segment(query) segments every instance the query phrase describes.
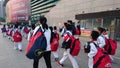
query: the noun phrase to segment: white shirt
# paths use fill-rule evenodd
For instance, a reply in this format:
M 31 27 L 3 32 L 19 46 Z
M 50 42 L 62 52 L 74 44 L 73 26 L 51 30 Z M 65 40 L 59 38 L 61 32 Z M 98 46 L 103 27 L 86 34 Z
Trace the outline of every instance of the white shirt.
M 44 32 L 44 36 L 45 35 L 47 42 L 47 46 L 46 51 L 50 51 L 51 50 L 50 45 L 51 32 L 49 28 Z M 34 31 L 33 34 L 34 35 L 41 26 L 42 31 L 44 31 L 42 27 L 42 25 L 38 26 L 37 26 Z
M 88 54 L 89 59 L 88 60 L 88 66 L 89 68 L 93 68 L 93 64 L 94 64 L 93 58 L 97 53 L 98 50 L 97 49 L 94 44 L 95 43 L 97 44 L 98 44 L 97 41 L 94 41 L 94 43 L 92 43 L 90 43 L 90 52 Z
M 103 48 L 104 47 L 106 43 L 105 44 L 105 40 L 104 36 L 100 35 L 97 40 L 100 48 Z
M 64 35 L 65 28 L 63 28 L 62 27 L 61 36 Z
M 30 37 L 31 37 L 33 32 L 35 31 L 31 29 L 29 33 L 28 32 L 28 36 L 27 40 L 30 41 Z

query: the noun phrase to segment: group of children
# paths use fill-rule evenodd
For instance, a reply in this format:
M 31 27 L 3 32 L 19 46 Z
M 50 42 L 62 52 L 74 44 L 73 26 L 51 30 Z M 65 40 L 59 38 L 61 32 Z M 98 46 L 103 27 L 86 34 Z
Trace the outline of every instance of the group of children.
M 42 28 L 41 29 L 44 33 L 45 37 L 46 35 L 47 43 L 47 48 L 48 52 L 47 50 L 44 55 L 43 55 L 45 59 L 47 67 L 48 68 L 52 68 L 51 63 L 50 56 L 52 52 L 53 56 L 54 54 L 55 60 L 57 63 L 59 65 L 63 67 L 64 65 L 64 61 L 68 58 L 69 58 L 72 64 L 73 68 L 79 68 L 79 66 L 75 58 L 79 53 L 80 49 L 80 44 L 79 35 L 81 34 L 80 27 L 80 23 L 78 22 L 76 26 L 73 24 L 71 20 L 68 20 L 68 21 L 64 23 L 64 27 L 60 30 L 61 34 L 60 34 L 63 38 L 62 47 L 64 50 L 63 56 L 60 60 L 57 50 L 58 50 L 60 37 L 56 26 L 52 27 L 53 26 L 47 27 L 49 26 L 45 25 L 47 23 L 42 20 L 45 20 L 46 22 L 46 18 L 43 17 L 43 19 L 39 19 L 41 20 L 35 25 L 36 24 L 31 25 L 31 26 L 30 30 L 27 26 L 24 26 L 21 28 L 20 29 L 18 25 L 12 26 L 14 25 L 8 25 L 7 29 L 5 25 L 4 25 L 2 29 L 1 28 L 4 37 L 6 37 L 6 36 L 13 41 L 14 41 L 14 49 L 20 49 L 18 50 L 22 51 L 22 38 L 25 37 L 29 42 L 31 38 L 37 31 L 36 31 L 38 28 L 38 26 Z M 107 34 L 105 29 L 101 27 L 99 27 L 95 30 L 91 31 L 91 33 L 90 38 L 91 40 L 88 44 L 88 41 L 84 47 L 85 53 L 89 54 L 88 55 L 88 67 L 91 68 L 99 68 L 101 67 L 96 67 L 94 62 L 97 60 L 95 60 L 97 53 L 99 53 L 100 49 L 98 48 L 101 48 L 101 50 L 105 50 L 105 48 L 104 48 L 106 44 L 105 38 L 109 39 L 108 34 Z M 38 65 L 39 59 L 34 59 L 33 68 L 38 68 Z M 109 67 L 102 67 L 105 68 L 111 68 L 112 62 L 109 62 L 109 65 L 106 65 Z M 112 55 L 107 54 L 105 55 L 109 55 L 108 59 L 110 57 L 109 61 L 113 60 L 114 59 L 110 56 Z M 50 40 L 50 47 L 49 49 L 48 43 Z M 50 37 L 50 39 L 48 42 L 48 38 Z M 49 58 L 45 58 L 45 57 L 49 56 Z M 48 35 L 50 32 L 50 36 Z M 90 44 L 89 45 L 89 46 L 86 45 Z M 47 61 L 48 60 L 50 61 Z
M 27 34 L 29 34 L 24 31 L 25 30 L 23 25 L 23 27 L 18 25 L 19 24 L 15 24 L 13 25 L 7 25 L 7 28 L 6 25 L 2 25 L 4 26 L 1 28 L 3 35 L 3 37 L 6 37 L 13 42 L 14 42 L 14 49 L 21 51 L 22 51 L 22 42 L 24 35 L 26 37 Z M 27 28 L 28 30 L 28 27 Z
M 93 30 L 91 33 L 90 37 L 91 41 L 87 42 L 85 46 L 84 47 L 85 54 L 86 52 L 88 55 L 88 59 L 89 57 L 88 62 L 88 67 L 91 68 L 112 68 L 112 64 L 113 60 L 112 55 L 114 55 L 116 51 L 117 47 L 117 45 L 116 41 L 109 39 L 109 36 L 106 29 L 101 27 L 97 27 L 97 29 Z

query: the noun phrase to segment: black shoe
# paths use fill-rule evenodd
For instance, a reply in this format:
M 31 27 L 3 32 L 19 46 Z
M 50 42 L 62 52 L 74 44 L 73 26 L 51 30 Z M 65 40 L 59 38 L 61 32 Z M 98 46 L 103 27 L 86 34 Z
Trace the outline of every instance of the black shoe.
M 63 63 L 62 65 L 59 61 L 56 63 L 62 67 L 64 67 Z
M 60 58 L 55 58 L 56 63 L 59 59 Z
M 18 50 L 21 52 L 22 52 L 22 49 Z

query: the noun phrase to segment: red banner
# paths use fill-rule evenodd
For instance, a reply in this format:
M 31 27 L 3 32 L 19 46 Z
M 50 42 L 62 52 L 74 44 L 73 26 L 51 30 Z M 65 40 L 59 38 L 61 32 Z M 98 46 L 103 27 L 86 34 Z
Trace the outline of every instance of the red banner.
M 11 22 L 19 22 L 28 21 L 30 16 L 30 7 L 29 0 L 10 0 L 11 1 L 10 4 L 11 2 L 10 8 L 11 6 L 10 10 L 11 16 Z

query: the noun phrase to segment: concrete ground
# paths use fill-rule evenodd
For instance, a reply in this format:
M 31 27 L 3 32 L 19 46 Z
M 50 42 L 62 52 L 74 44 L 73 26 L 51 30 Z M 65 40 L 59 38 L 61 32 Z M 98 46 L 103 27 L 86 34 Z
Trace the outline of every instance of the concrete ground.
M 7 38 L 3 38 L 1 31 L 0 34 L 0 68 L 32 68 L 32 65 L 33 61 L 28 59 L 28 57 L 27 59 L 24 53 L 26 47 L 28 42 L 27 41 L 26 39 L 23 39 L 23 51 L 21 52 L 17 50 L 14 50 L 13 47 L 13 42 L 12 42 Z M 78 63 L 80 68 L 88 68 L 87 65 L 87 60 L 88 62 L 87 56 L 83 51 L 83 47 L 86 41 L 89 41 L 89 38 L 85 37 L 80 37 L 81 43 L 81 50 L 79 56 L 76 57 L 76 59 Z M 119 68 L 120 66 L 120 45 L 119 47 L 120 43 L 119 41 L 118 43 L 118 47 L 117 52 L 115 56 L 113 56 L 114 60 L 112 68 Z M 64 63 L 65 67 L 64 65 L 64 68 L 73 68 L 69 59 L 67 59 Z M 51 60 L 52 64 L 52 68 L 60 68 L 62 67 L 58 66 L 54 60 L 53 54 L 51 57 L 52 62 Z M 43 57 L 41 60 L 40 58 L 39 68 L 46 68 L 45 63 Z M 60 46 L 58 52 L 61 59 L 63 54 L 63 48 L 62 50 L 61 45 Z M 60 40 L 60 45 L 61 43 L 61 42 Z M 1 25 L 0 27 L 1 29 Z

